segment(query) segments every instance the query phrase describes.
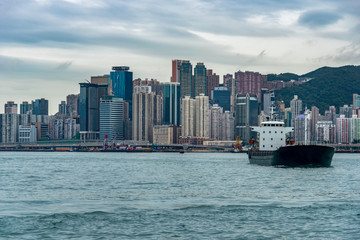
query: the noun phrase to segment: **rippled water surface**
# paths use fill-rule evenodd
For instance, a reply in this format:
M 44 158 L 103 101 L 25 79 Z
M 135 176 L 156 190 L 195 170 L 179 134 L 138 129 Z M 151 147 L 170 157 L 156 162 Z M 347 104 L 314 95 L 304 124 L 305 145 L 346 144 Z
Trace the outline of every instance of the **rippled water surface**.
M 0 152 L 0 238 L 17 239 L 163 239 L 360 239 L 360 154 L 335 154 L 331 168 L 286 168 L 266 167 L 248 164 L 247 154 L 214 153 L 73 153 Z

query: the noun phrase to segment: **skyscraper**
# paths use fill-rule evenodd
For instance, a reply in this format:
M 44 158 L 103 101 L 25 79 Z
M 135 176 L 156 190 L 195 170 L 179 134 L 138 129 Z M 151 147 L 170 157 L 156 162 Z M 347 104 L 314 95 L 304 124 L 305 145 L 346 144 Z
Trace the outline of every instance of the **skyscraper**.
M 230 111 L 231 109 L 231 94 L 229 90 L 225 87 L 215 87 L 215 88 L 212 92 L 213 103 L 216 104 L 217 104 L 223 108 L 225 112 L 226 111 Z
M 1 133 L 1 142 L 4 143 L 14 143 L 18 141 L 18 133 L 19 119 L 19 115 L 17 114 L 10 113 L 6 113 L 4 114 L 0 114 L 0 123 L 1 129 L 0 127 Z
M 32 106 L 33 112 L 31 112 L 35 115 L 48 115 L 48 100 L 41 98 L 42 99 L 37 99 L 34 101 L 32 101 Z
M 193 97 L 200 96 L 200 94 L 208 95 L 207 94 L 207 78 L 206 80 L 207 73 L 205 65 L 202 63 L 197 63 L 197 64 L 194 69 L 194 94 L 192 95 Z
M 65 101 L 61 101 L 61 103 L 59 105 L 59 109 L 58 113 L 61 115 L 68 115 L 69 111 L 68 112 L 68 107 Z
M 153 126 L 161 123 L 162 114 L 162 108 L 161 110 L 162 102 L 161 96 L 155 95 L 154 91 L 150 93 L 146 93 L 142 91 L 133 94 L 133 136 L 133 140 L 140 141 L 148 141 L 153 142 Z
M 353 94 L 353 108 L 356 109 L 360 108 L 360 95 L 357 94 Z
M 110 84 L 112 87 L 112 94 L 116 97 L 122 98 L 127 102 L 129 103 L 129 115 L 131 119 L 132 117 L 132 108 L 133 86 L 133 73 L 129 71 L 130 68 L 126 66 L 116 66 L 112 67 L 112 69 L 113 70 L 110 74 L 111 83 Z
M 5 113 L 12 114 L 17 114 L 17 104 L 14 103 L 14 101 L 9 101 L 5 104 L 4 109 L 4 113 L 7 114 Z
M 71 94 L 67 96 L 66 101 L 68 108 L 68 109 L 70 116 L 75 116 L 79 114 L 78 111 L 78 107 L 79 95 Z
M 205 93 L 200 93 L 200 95 L 195 97 L 195 128 L 196 132 L 195 136 L 197 137 L 204 138 L 209 138 L 210 136 L 210 128 L 209 130 L 210 124 L 210 118 L 209 101 L 209 97 L 204 94 Z
M 252 136 L 256 137 L 256 134 L 251 132 L 251 126 L 258 126 L 258 101 L 256 95 L 252 95 L 248 94 L 240 94 L 236 97 L 235 116 L 235 137 L 239 136 L 242 141 L 248 143 Z
M 302 100 L 297 97 L 299 96 L 295 95 L 294 94 L 294 98 L 290 101 L 290 106 L 292 114 L 292 120 L 293 118 L 292 125 L 293 127 L 295 123 L 294 122 L 297 116 L 301 114 L 302 112 Z
M 87 83 L 80 83 L 80 101 L 79 106 L 80 104 L 80 135 L 81 139 L 99 139 L 99 118 L 100 98 L 107 95 L 108 91 L 108 85 L 102 85 Z
M 163 101 L 163 123 L 168 124 L 173 124 L 179 126 L 180 124 L 180 84 L 178 83 L 162 83 Z
M 188 96 L 192 97 L 194 96 L 193 87 L 192 67 L 191 63 L 188 61 L 183 61 L 181 65 L 180 66 L 180 89 L 181 87 L 180 93 L 181 93 L 180 97 Z
M 264 114 L 270 116 L 271 111 L 271 107 L 274 107 L 274 111 L 275 109 L 275 95 L 273 91 L 269 92 L 264 93 L 263 106 Z
M 207 88 L 206 95 L 211 99 L 212 99 L 212 95 L 211 94 L 212 90 L 213 90 L 217 87 L 219 87 L 219 75 L 216 75 L 211 68 L 206 71 L 206 82 L 207 80 L 206 87 Z
M 191 137 L 195 136 L 196 132 L 195 131 L 195 99 L 193 99 L 189 96 L 185 96 L 185 97 L 181 99 L 181 126 L 182 124 L 181 132 L 181 136 L 184 137 Z
M 175 82 L 180 83 L 180 67 L 181 65 L 184 60 L 172 60 L 172 73 L 171 82 Z
M 124 103 L 123 99 L 117 97 L 111 96 L 103 96 L 100 101 L 100 140 L 104 140 L 106 134 L 111 141 L 115 136 L 117 140 L 118 139 L 122 139 L 124 136 Z
M 30 105 L 27 101 L 23 101 L 21 105 L 20 103 L 20 114 L 25 114 L 29 113 L 29 112 L 31 109 L 31 103 Z

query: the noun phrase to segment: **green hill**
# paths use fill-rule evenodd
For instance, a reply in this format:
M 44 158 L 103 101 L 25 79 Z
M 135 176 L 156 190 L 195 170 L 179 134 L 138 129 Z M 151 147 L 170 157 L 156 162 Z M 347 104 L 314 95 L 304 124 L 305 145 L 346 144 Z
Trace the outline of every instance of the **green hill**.
M 280 74 L 268 74 L 267 76 L 267 80 L 270 81 L 281 80 L 285 82 L 287 82 L 291 80 L 298 80 L 299 76 L 295 74 L 291 73 L 282 73 Z
M 352 104 L 352 94 L 356 93 L 360 94 L 360 66 L 345 66 L 336 68 L 330 67 L 323 67 L 298 77 L 302 77 L 313 78 L 310 81 L 301 85 L 282 89 L 275 92 L 276 99 L 284 101 L 287 107 L 289 106 L 290 102 L 294 95 L 298 95 L 303 102 L 303 105 L 307 105 L 308 109 L 312 106 L 317 106 L 322 114 L 331 106 L 334 105 L 337 109 L 345 104 L 349 105 Z

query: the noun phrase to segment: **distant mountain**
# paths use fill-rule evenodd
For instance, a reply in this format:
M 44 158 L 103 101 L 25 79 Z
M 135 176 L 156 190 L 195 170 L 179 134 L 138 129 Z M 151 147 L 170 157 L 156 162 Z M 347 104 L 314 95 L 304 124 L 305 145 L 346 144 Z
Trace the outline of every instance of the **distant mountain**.
M 316 70 L 297 77 L 311 78 L 310 81 L 300 85 L 282 89 L 275 92 L 276 100 L 283 100 L 288 107 L 294 95 L 298 95 L 303 102 L 303 106 L 307 105 L 308 109 L 312 106 L 317 106 L 322 114 L 331 106 L 334 105 L 337 109 L 345 104 L 349 105 L 352 104 L 352 94 L 356 93 L 360 94 L 360 66 L 345 66 L 341 67 L 323 67 Z M 277 75 L 275 76 L 298 76 L 295 74 L 286 73 Z
M 285 82 L 287 82 L 291 80 L 298 80 L 299 76 L 295 74 L 291 73 L 282 73 L 280 74 L 268 74 L 267 76 L 267 80 L 270 81 L 281 80 Z

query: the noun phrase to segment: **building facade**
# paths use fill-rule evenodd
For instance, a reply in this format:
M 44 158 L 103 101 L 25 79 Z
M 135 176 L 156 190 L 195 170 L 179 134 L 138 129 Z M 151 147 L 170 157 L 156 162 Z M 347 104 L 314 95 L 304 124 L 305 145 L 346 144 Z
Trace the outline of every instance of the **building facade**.
M 106 135 L 107 135 L 109 139 L 121 139 L 125 137 L 124 130 L 124 100 L 120 98 L 112 96 L 106 96 L 101 98 L 100 103 L 100 140 L 104 140 Z
M 197 63 L 197 64 L 194 69 L 194 92 L 193 97 L 201 96 L 199 95 L 201 94 L 207 95 L 207 73 L 205 65 L 202 63 Z
M 180 96 L 181 98 L 187 96 L 193 97 L 194 95 L 194 86 L 192 74 L 192 66 L 190 62 L 191 61 L 183 61 L 180 66 L 180 88 L 181 88 L 180 92 Z
M 37 115 L 48 115 L 48 100 L 47 100 L 43 98 L 39 99 L 36 99 L 36 100 L 32 102 L 32 114 Z
M 246 142 L 247 144 L 252 137 L 256 137 L 256 133 L 251 131 L 251 126 L 257 126 L 258 122 L 258 101 L 256 95 L 244 94 L 239 94 L 236 99 L 235 114 L 235 137 L 239 136 L 240 140 Z

